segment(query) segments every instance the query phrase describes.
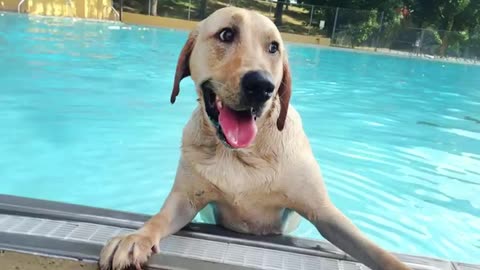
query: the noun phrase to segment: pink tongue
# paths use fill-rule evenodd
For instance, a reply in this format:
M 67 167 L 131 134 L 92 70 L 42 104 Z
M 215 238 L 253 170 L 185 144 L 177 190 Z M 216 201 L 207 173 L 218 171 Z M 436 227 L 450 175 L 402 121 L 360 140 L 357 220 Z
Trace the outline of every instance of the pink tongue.
M 230 109 L 226 106 L 222 106 L 222 108 L 217 108 L 219 111 L 219 122 L 222 128 L 224 134 L 229 145 L 235 148 L 241 148 L 248 147 L 253 141 L 255 137 L 257 132 L 257 127 L 254 118 L 250 113 L 246 112 L 237 112 Z

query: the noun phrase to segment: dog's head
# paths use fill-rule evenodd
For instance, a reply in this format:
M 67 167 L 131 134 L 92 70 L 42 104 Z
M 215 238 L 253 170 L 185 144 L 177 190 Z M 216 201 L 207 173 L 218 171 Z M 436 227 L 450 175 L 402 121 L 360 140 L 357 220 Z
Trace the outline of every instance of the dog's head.
M 285 123 L 291 92 L 291 82 L 286 53 L 279 31 L 270 19 L 255 12 L 233 7 L 227 7 L 216 11 L 198 25 L 197 29 L 191 32 L 178 60 L 171 100 L 172 104 L 179 93 L 180 80 L 190 75 L 196 86 L 204 112 L 217 132 L 219 139 L 232 148 L 240 148 L 247 147 L 254 141 L 257 131 L 257 121 L 267 114 L 278 96 L 280 101 L 280 110 L 277 121 L 277 127 L 281 132 Z

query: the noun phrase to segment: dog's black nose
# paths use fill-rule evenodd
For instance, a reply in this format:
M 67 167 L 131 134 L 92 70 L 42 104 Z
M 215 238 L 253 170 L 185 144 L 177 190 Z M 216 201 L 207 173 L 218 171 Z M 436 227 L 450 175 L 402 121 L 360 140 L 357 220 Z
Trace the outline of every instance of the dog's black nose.
M 270 74 L 264 71 L 250 71 L 243 75 L 241 82 L 241 86 L 245 96 L 248 102 L 255 104 L 261 104 L 267 101 L 272 95 L 274 91 L 275 86 L 272 78 Z

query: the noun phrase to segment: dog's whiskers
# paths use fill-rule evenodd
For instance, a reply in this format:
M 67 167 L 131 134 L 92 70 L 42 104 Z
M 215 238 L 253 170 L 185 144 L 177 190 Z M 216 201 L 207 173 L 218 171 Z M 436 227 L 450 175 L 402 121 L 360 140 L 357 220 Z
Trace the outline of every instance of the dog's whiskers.
M 226 84 L 219 81 L 213 80 L 211 80 L 212 83 L 220 87 L 225 88 L 226 86 Z
M 225 92 L 230 93 L 232 92 L 226 84 L 215 80 L 211 80 L 212 84 L 213 84 L 215 89 L 219 90 L 220 89 Z

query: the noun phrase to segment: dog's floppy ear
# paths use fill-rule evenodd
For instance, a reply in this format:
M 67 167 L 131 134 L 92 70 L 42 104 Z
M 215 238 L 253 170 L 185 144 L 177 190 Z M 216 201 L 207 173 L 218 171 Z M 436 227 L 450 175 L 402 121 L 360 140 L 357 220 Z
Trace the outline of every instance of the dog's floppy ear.
M 283 130 L 285 123 L 291 95 L 291 75 L 289 65 L 286 56 L 283 61 L 283 76 L 281 84 L 279 88 L 278 93 L 280 101 L 280 112 L 277 121 L 277 127 L 279 131 Z
M 173 105 L 179 93 L 180 89 L 180 81 L 184 78 L 190 75 L 190 71 L 189 64 L 190 56 L 195 44 L 197 34 L 196 31 L 192 31 L 189 36 L 181 51 L 177 64 L 173 87 L 170 100 Z

